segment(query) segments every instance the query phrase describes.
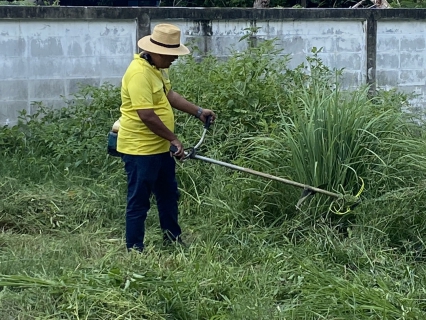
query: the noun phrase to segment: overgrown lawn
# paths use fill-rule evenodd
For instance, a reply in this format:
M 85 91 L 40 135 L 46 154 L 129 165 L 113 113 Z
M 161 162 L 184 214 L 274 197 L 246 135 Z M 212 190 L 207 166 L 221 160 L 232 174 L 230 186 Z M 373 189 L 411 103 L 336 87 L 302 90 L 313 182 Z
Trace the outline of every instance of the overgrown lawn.
M 178 163 L 178 175 L 181 192 L 180 219 L 189 248 L 163 246 L 154 202 L 147 221 L 146 248 L 143 254 L 127 253 L 123 244 L 126 183 L 122 162 L 106 155 L 106 133 L 119 115 L 119 89 L 112 86 L 86 87 L 61 110 L 51 110 L 40 104 L 36 115 L 22 114 L 19 125 L 0 129 L 0 173 L 0 319 L 423 319 L 426 315 L 425 270 L 425 155 L 424 129 L 416 114 L 410 113 L 407 97 L 394 92 L 377 92 L 373 98 L 365 87 L 349 92 L 339 86 L 340 72 L 323 66 L 315 50 L 305 63 L 294 70 L 287 69 L 288 59 L 275 49 L 273 41 L 267 41 L 258 46 L 236 54 L 226 62 L 208 56 L 201 63 L 190 57 L 173 69 L 174 89 L 199 104 L 216 110 L 218 118 L 200 151 L 203 155 L 347 195 L 354 195 L 364 186 L 359 205 L 349 212 L 346 204 L 318 194 L 307 199 L 298 211 L 295 207 L 302 190 L 293 187 L 195 160 Z M 202 125 L 193 118 L 177 113 L 177 131 L 187 147 L 194 145 L 200 137 Z

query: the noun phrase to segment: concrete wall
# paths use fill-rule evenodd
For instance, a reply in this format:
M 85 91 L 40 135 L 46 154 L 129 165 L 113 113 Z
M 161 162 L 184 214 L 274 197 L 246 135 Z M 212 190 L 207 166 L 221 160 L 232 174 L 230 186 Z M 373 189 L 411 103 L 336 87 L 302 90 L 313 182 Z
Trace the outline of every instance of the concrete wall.
M 30 112 L 32 101 L 42 101 L 49 105 L 61 106 L 65 104 L 61 96 L 68 97 L 77 91 L 80 84 L 99 85 L 106 81 L 118 84 L 125 69 L 135 50 L 136 34 L 136 22 L 131 20 L 127 21 L 92 21 L 24 20 L 0 20 L 0 94 L 1 98 L 0 115 L 0 124 L 15 123 L 19 110 L 25 109 Z
M 195 44 L 205 52 L 211 52 L 215 55 L 225 57 L 230 54 L 230 49 L 243 50 L 248 43 L 237 41 L 247 33 L 247 28 L 261 27 L 256 34 L 255 41 L 276 38 L 279 46 L 292 56 L 291 66 L 296 66 L 305 59 L 313 47 L 323 47 L 321 57 L 329 67 L 344 68 L 344 86 L 354 87 L 364 83 L 371 84 L 373 91 L 376 86 L 387 88 L 396 87 L 407 92 L 416 91 L 419 95 L 413 102 L 422 107 L 426 107 L 426 37 L 426 10 L 416 10 L 292 9 L 183 8 L 30 7 L 0 6 L 0 125 L 14 124 L 19 110 L 25 109 L 31 112 L 32 101 L 42 101 L 55 106 L 64 105 L 61 96 L 68 97 L 77 90 L 77 83 L 100 84 L 106 81 L 118 84 L 134 52 L 137 52 L 136 40 L 149 33 L 155 23 L 166 22 L 176 24 L 182 29 L 183 42 Z
M 319 55 L 325 64 L 334 68 L 344 68 L 343 82 L 346 87 L 356 87 L 366 82 L 366 58 L 367 54 L 366 45 L 365 21 L 344 19 L 333 21 L 316 21 L 312 20 L 298 21 L 281 20 L 257 21 L 255 27 L 260 28 L 256 35 L 257 42 L 266 39 L 277 39 L 276 43 L 278 47 L 283 49 L 283 55 L 291 55 L 290 67 L 295 67 L 306 60 L 306 56 L 311 54 L 312 48 L 323 48 Z M 185 43 L 193 43 L 206 52 L 212 52 L 215 56 L 224 57 L 231 55 L 231 50 L 244 50 L 247 46 L 247 41 L 238 41 L 248 33 L 247 29 L 253 27 L 253 22 L 241 20 L 231 21 L 215 20 L 211 21 L 203 28 L 200 22 L 177 20 L 167 20 L 180 27 L 184 34 L 182 38 Z M 152 27 L 164 20 L 151 20 Z M 208 28 L 208 37 L 202 30 Z
M 412 99 L 412 103 L 420 107 L 426 107 L 426 21 L 410 21 L 399 20 L 395 21 L 387 21 L 379 22 L 377 28 L 377 86 L 389 89 L 397 87 L 402 91 L 408 93 L 415 93 L 416 97 Z

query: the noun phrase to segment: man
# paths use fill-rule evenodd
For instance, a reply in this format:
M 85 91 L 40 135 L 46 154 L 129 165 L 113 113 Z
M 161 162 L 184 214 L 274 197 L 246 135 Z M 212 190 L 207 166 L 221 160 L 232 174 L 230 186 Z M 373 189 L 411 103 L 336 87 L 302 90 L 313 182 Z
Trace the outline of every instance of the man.
M 144 51 L 140 54 L 135 56 L 124 75 L 122 81 L 121 95 L 122 103 L 121 107 L 120 128 L 118 133 L 117 150 L 121 153 L 127 175 L 128 185 L 126 216 L 126 248 L 142 251 L 144 247 L 144 237 L 145 221 L 150 205 L 150 197 L 152 192 L 156 198 L 161 228 L 164 233 L 164 242 L 181 242 L 181 229 L 178 223 L 178 191 L 175 173 L 175 162 L 169 150 L 172 145 L 178 148 L 174 155 L 180 158 L 185 152 L 182 144 L 174 133 L 174 116 L 172 108 L 191 114 L 203 121 L 210 115 L 214 121 L 215 115 L 211 110 L 203 109 L 188 101 L 172 90 L 168 75 L 168 67 L 181 55 L 185 55 L 190 53 L 187 47 L 180 43 L 180 30 L 176 26 L 168 24 L 158 24 L 154 29 L 151 35 L 144 37 L 138 41 L 138 47 Z

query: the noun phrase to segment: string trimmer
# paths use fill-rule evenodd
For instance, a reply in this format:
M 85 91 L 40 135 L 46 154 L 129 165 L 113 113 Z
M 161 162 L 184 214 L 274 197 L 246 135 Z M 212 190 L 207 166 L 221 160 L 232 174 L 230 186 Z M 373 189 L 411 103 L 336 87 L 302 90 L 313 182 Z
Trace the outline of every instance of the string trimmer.
M 184 150 L 184 156 L 180 157 L 179 160 L 184 161 L 190 159 L 195 159 L 214 164 L 229 168 L 230 169 L 239 171 L 262 177 L 268 179 L 273 180 L 297 187 L 302 188 L 303 190 L 300 198 L 295 207 L 299 209 L 301 205 L 308 197 L 317 193 L 323 194 L 333 198 L 337 201 L 341 202 L 338 209 L 333 205 L 333 212 L 337 214 L 344 214 L 350 211 L 360 203 L 360 199 L 359 197 L 363 190 L 364 185 L 362 180 L 362 185 L 361 189 L 356 196 L 346 195 L 332 192 L 316 187 L 311 186 L 304 184 L 280 177 L 275 176 L 265 173 L 246 168 L 232 164 L 202 156 L 197 153 L 204 140 L 211 123 L 211 117 L 208 117 L 204 125 L 204 129 L 201 137 L 197 144 L 193 147 Z M 170 150 L 173 154 L 177 151 L 177 147 L 171 146 Z M 344 207 L 345 211 L 341 213 L 341 211 Z

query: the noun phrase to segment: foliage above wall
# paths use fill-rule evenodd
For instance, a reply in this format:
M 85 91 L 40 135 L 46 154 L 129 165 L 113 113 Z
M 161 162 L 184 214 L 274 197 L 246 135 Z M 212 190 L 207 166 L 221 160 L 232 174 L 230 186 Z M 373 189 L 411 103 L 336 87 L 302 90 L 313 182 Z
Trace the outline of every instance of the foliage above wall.
M 14 5 L 31 6 L 36 4 L 32 1 L 24 0 L 17 0 L 15 1 L 0 1 L 0 5 Z

